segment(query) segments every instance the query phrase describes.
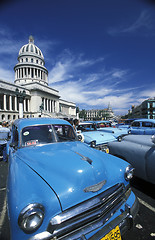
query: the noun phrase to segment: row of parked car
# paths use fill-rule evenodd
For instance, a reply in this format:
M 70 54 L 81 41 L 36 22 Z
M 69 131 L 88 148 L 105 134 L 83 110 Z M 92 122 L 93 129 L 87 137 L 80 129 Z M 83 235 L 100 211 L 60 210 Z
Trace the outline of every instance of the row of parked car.
M 128 119 L 127 124 L 122 125 L 122 124 L 116 127 L 112 127 L 110 122 L 108 121 L 83 122 L 79 124 L 78 129 L 80 131 L 79 134 L 83 135 L 82 139 L 88 145 L 111 154 L 123 159 L 130 163 L 135 169 L 135 175 L 145 180 L 155 184 L 155 160 L 154 162 L 155 156 L 155 119 L 136 119 L 129 124 L 130 121 Z
M 80 240 L 85 239 L 91 240 L 95 239 L 100 240 L 110 239 L 108 238 L 120 240 L 122 235 L 132 227 L 134 219 L 138 211 L 138 202 L 136 197 L 130 187 L 130 180 L 133 175 L 134 169 L 123 156 L 115 156 L 106 153 L 112 153 L 112 149 L 117 148 L 116 144 L 122 144 L 127 137 L 132 137 L 132 135 L 125 136 L 129 134 L 128 129 L 113 128 L 109 125 L 104 127 L 102 122 L 98 122 L 80 123 L 77 131 L 81 131 L 77 135 L 69 122 L 60 119 L 42 118 L 34 118 L 30 119 L 19 119 L 14 122 L 11 133 L 11 142 L 8 144 L 9 168 L 7 187 L 8 214 L 10 221 L 11 240 L 34 240 L 38 239 L 43 240 L 53 239 L 70 240 L 76 239 Z M 147 146 L 150 148 L 146 155 L 147 160 L 154 152 L 154 145 L 150 140 Z M 139 145 L 142 146 L 142 137 Z M 132 152 L 136 154 L 136 149 Z M 147 171 L 152 169 L 147 167 Z M 105 125 L 110 124 L 106 121 Z

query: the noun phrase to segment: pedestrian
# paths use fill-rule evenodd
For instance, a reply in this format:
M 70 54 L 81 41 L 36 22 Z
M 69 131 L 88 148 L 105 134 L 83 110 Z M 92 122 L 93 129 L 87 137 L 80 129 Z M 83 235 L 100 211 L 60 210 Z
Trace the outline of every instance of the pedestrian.
M 6 122 L 2 122 L 2 127 L 0 129 L 0 153 L 4 154 L 3 155 L 3 161 L 5 161 L 6 163 L 7 159 L 7 141 L 9 140 L 10 136 L 10 130 L 11 129 L 7 128 L 7 124 Z
M 75 131 L 77 132 L 77 129 L 79 124 L 79 120 L 78 119 L 74 119 L 73 122 L 73 126 Z

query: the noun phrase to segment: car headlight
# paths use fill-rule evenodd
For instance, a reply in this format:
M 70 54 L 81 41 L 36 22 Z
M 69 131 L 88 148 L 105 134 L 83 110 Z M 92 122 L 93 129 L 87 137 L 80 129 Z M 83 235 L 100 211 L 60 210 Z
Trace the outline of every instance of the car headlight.
M 152 141 L 155 145 L 155 133 L 151 138 Z
M 96 141 L 92 141 L 90 145 L 93 149 L 94 148 L 96 147 Z
M 41 204 L 35 203 L 34 204 L 30 204 L 22 210 L 18 218 L 18 224 L 22 230 L 26 233 L 31 233 L 37 230 L 41 225 L 43 221 L 44 217 L 44 208 Z
M 120 136 L 116 139 L 120 142 L 122 141 L 122 137 Z
M 105 153 L 109 154 L 109 148 L 107 146 L 105 149 Z
M 124 176 L 127 181 L 131 180 L 133 176 L 134 172 L 134 168 L 130 165 L 127 167 L 126 167 Z

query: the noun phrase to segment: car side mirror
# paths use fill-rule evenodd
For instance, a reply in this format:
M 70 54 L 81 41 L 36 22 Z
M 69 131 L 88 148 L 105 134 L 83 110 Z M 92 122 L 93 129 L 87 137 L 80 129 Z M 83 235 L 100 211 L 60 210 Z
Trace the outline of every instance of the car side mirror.
M 155 145 L 155 136 L 154 134 L 151 138 L 152 141 Z

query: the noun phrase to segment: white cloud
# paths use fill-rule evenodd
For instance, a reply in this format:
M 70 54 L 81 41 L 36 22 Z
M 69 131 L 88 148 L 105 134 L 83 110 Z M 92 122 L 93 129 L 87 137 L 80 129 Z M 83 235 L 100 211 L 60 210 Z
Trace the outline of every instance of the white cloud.
M 152 28 L 152 22 L 149 12 L 147 10 L 143 10 L 145 11 L 142 11 L 140 15 L 136 21 L 128 27 L 124 29 L 122 29 L 122 32 L 134 32 L 141 28 L 150 29 Z
M 58 57 L 59 59 L 52 68 L 53 69 L 49 71 L 49 84 L 60 82 L 72 79 L 72 78 L 77 79 L 82 75 L 83 69 L 89 68 L 90 67 L 104 60 L 104 58 L 92 59 L 85 59 L 81 58 L 84 56 L 81 54 L 77 55 L 79 56 L 74 56 L 69 50 L 65 50 L 63 54 Z M 93 75 L 93 79 L 95 76 L 96 75 Z M 94 80 L 89 80 L 92 81 Z
M 105 69 L 101 69 L 99 73 L 90 73 L 90 71 L 85 71 L 87 65 L 81 67 L 75 60 L 74 62 L 72 58 L 71 61 L 67 60 L 62 63 L 61 61 L 56 63 L 54 69 L 51 71 L 53 75 L 53 83 L 51 83 L 51 87 L 55 88 L 60 91 L 61 98 L 69 101 L 74 102 L 79 106 L 85 106 L 86 109 L 92 109 L 98 108 L 102 109 L 107 107 L 110 102 L 115 114 L 126 114 L 132 105 L 138 105 L 141 101 L 146 99 L 146 96 L 151 97 L 155 96 L 155 91 L 145 90 L 146 91 L 141 90 L 146 86 L 138 87 L 122 88 L 122 83 L 126 82 L 130 74 L 129 70 L 113 69 L 106 71 Z M 94 64 L 97 61 L 93 60 Z
M 135 21 L 131 24 L 127 26 L 125 26 L 123 25 L 116 28 L 110 28 L 108 31 L 109 34 L 113 36 L 124 33 L 135 33 L 140 34 L 140 30 L 142 29 L 143 31 L 143 35 L 147 35 L 149 31 L 149 33 L 154 35 L 153 21 L 151 17 L 150 12 L 147 10 L 143 10 Z M 153 31 L 150 32 L 150 30 L 151 30 Z

